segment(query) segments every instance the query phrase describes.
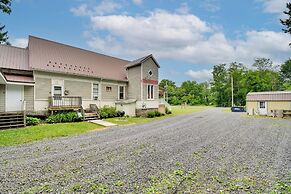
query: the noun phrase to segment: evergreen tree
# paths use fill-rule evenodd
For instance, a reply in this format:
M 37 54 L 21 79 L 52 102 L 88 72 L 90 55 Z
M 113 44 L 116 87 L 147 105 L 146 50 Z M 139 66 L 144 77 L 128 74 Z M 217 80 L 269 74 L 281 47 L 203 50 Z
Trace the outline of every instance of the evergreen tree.
M 291 35 L 291 4 L 290 2 L 286 4 L 286 6 L 287 10 L 282 13 L 286 14 L 288 18 L 284 20 L 280 19 L 282 25 L 286 26 L 285 27 L 283 30 L 282 28 L 283 32 L 288 33 Z M 288 44 L 291 46 L 291 43 Z
M 10 14 L 11 12 L 11 0 L 0 0 L 0 11 L 4 12 L 2 13 Z M 8 32 L 4 30 L 5 26 L 0 24 L 0 44 L 9 44 L 8 39 Z

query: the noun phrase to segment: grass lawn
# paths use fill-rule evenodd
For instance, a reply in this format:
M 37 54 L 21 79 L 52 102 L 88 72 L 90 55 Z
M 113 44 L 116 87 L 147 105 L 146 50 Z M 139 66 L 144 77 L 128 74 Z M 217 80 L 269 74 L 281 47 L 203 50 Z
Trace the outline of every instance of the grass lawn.
M 180 106 L 172 106 L 172 114 L 167 115 L 159 117 L 151 118 L 134 117 L 130 118 L 113 118 L 103 119 L 106 121 L 114 123 L 120 125 L 136 124 L 148 122 L 160 119 L 168 118 L 169 117 L 181 115 L 185 114 L 189 114 L 195 112 L 201 111 L 207 109 L 207 106 L 189 106 L 185 108 L 181 108 Z
M 92 123 L 84 122 L 77 122 L 75 123 L 70 123 L 50 124 L 46 124 L 35 126 L 31 126 L 22 128 L 18 128 L 5 130 L 0 131 L 0 146 L 7 146 L 26 143 L 30 142 L 44 139 L 49 138 L 59 137 L 79 134 L 94 130 L 103 128 L 103 127 Z

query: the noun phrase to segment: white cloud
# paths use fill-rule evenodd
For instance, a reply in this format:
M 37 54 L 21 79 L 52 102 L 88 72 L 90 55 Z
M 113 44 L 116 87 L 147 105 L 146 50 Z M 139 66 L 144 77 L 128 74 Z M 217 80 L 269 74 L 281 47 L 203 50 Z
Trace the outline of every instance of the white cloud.
M 141 0 L 132 0 L 134 4 L 139 5 L 140 5 L 144 2 Z
M 256 0 L 263 3 L 263 6 L 264 12 L 269 13 L 282 13 L 286 8 L 286 3 L 290 1 L 288 0 Z
M 185 74 L 190 77 L 194 80 L 199 82 L 204 81 L 210 80 L 212 77 L 212 70 L 203 69 L 203 70 L 196 71 L 192 70 L 188 70 Z
M 92 25 L 94 30 L 103 30 L 108 31 L 112 35 L 123 41 L 124 43 L 136 50 L 136 48 L 145 49 L 151 49 L 163 47 L 167 45 L 171 48 L 175 47 L 179 47 L 189 43 L 194 43 L 201 38 L 201 33 L 210 31 L 211 29 L 208 25 L 197 17 L 193 15 L 187 15 L 171 14 L 161 10 L 153 12 L 147 17 L 143 16 L 135 16 L 137 17 L 122 15 L 100 16 L 96 16 L 91 18 Z
M 109 14 L 114 12 L 118 9 L 121 8 L 121 5 L 111 0 L 103 0 L 99 5 L 95 6 L 90 6 L 87 4 L 82 4 L 78 7 L 74 8 L 71 8 L 70 11 L 76 16 L 87 16 L 102 15 Z
M 261 57 L 267 57 L 276 62 L 281 62 L 290 57 L 290 48 L 288 44 L 291 40 L 290 36 L 281 32 L 265 31 L 251 31 L 245 32 L 241 38 L 235 40 L 227 38 L 223 32 L 214 25 L 209 24 L 192 14 L 186 14 L 172 13 L 162 10 L 156 10 L 146 15 L 142 15 L 131 16 L 122 14 L 120 15 L 110 15 L 104 16 L 100 15 L 90 16 L 92 29 L 91 33 L 86 33 L 87 42 L 90 47 L 100 52 L 103 52 L 122 57 L 131 58 L 135 58 L 152 53 L 160 59 L 176 60 L 196 64 L 208 64 L 229 63 L 235 61 L 244 63 L 249 66 L 252 63 L 254 58 Z
M 75 8 L 71 8 L 70 11 L 76 16 L 87 16 L 92 14 L 92 12 L 88 9 L 88 5 L 86 4 L 81 4 L 79 7 Z
M 99 5 L 95 7 L 94 12 L 95 10 L 96 15 L 102 15 L 110 13 L 112 13 L 118 9 L 121 8 L 121 5 L 110 0 L 106 0 L 102 1 Z
M 188 14 L 190 11 L 190 9 L 187 3 L 182 3 L 181 5 L 176 11 L 181 14 Z
M 220 10 L 220 6 L 218 4 L 217 0 L 205 0 L 202 5 L 203 8 L 207 11 L 212 12 L 216 12 Z
M 18 47 L 22 48 L 26 48 L 28 45 L 28 39 L 26 38 L 18 38 L 14 39 L 11 43 L 12 45 Z

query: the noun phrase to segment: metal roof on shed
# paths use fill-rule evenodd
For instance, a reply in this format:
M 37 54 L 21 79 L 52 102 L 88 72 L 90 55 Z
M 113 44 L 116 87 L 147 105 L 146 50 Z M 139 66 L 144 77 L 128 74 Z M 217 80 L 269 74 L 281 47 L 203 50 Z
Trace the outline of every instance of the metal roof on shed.
M 247 94 L 246 100 L 249 101 L 291 101 L 291 91 L 274 91 L 272 92 L 251 92 Z

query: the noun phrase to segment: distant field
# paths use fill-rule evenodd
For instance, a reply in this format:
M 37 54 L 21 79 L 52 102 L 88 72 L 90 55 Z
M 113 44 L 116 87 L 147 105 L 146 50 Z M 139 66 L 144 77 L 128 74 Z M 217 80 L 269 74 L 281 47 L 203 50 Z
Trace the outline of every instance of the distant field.
M 120 125 L 136 124 L 148 122 L 160 119 L 168 118 L 169 117 L 176 116 L 180 115 L 187 114 L 204 110 L 208 108 L 207 106 L 188 106 L 185 108 L 181 108 L 181 106 L 172 106 L 172 114 L 167 115 L 159 117 L 151 118 L 134 117 L 130 118 L 109 118 L 104 120 L 110 122 Z

